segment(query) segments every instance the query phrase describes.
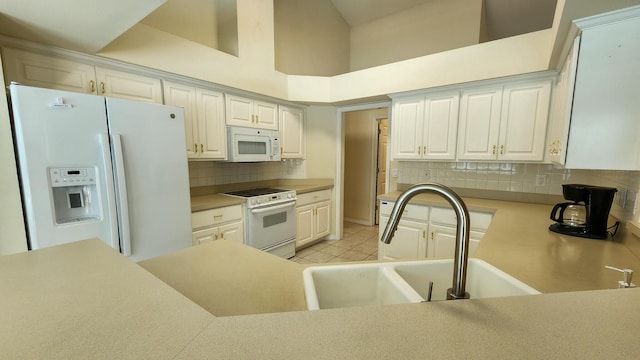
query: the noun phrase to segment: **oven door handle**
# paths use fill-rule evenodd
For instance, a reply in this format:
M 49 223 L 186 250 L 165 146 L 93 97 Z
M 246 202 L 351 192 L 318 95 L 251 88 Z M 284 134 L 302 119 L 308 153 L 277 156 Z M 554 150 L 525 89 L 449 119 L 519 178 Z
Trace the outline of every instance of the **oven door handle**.
M 256 214 L 270 211 L 277 210 L 289 207 L 296 204 L 294 199 L 293 201 L 287 202 L 280 205 L 268 206 L 263 207 L 259 208 L 251 209 L 251 214 Z

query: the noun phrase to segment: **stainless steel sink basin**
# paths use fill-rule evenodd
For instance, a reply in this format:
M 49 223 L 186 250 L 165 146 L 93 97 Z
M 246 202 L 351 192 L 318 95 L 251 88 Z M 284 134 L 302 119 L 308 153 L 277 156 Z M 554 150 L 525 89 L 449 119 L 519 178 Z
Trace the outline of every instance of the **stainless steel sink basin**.
M 446 300 L 446 291 L 452 284 L 453 259 L 447 260 L 427 260 L 396 262 L 387 262 L 347 265 L 312 266 L 304 270 L 303 275 L 308 310 L 313 310 L 357 306 L 414 303 L 425 301 L 428 297 L 429 281 L 433 282 L 431 301 Z M 480 298 L 539 294 L 538 291 L 489 264 L 479 259 L 469 259 L 467 274 L 467 290 L 473 298 Z

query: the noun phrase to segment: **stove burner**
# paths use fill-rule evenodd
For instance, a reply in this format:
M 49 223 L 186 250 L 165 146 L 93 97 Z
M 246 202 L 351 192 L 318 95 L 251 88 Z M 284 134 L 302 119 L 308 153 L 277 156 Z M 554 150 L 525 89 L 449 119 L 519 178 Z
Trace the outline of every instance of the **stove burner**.
M 238 196 L 245 197 L 249 197 L 265 195 L 273 194 L 288 191 L 288 190 L 279 189 L 271 188 L 256 188 L 254 189 L 242 190 L 238 191 L 234 191 L 225 193 L 225 194 Z

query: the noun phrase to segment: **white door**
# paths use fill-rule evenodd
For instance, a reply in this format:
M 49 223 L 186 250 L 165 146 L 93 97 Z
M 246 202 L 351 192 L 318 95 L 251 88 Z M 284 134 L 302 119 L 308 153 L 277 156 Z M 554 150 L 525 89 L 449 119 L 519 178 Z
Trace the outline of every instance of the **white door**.
M 149 104 L 122 99 L 107 98 L 107 108 L 109 127 L 113 148 L 114 168 L 118 182 L 116 186 L 118 194 L 121 223 L 121 243 L 124 254 L 134 261 L 139 261 L 191 246 L 191 228 L 189 187 L 184 126 L 183 112 L 182 108 L 156 104 Z

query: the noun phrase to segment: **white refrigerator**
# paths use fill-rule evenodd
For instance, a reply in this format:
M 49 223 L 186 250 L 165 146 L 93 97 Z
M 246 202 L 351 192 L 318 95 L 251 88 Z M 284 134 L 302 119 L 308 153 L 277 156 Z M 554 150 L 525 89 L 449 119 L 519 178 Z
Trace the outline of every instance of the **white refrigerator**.
M 10 89 L 20 181 L 30 249 L 37 249 L 97 237 L 136 262 L 191 246 L 190 200 L 183 109 L 177 107 L 11 84 Z

